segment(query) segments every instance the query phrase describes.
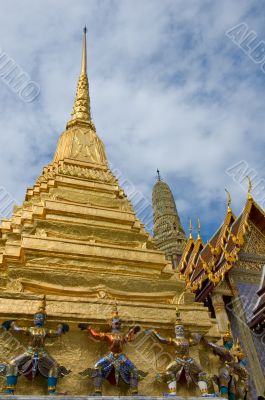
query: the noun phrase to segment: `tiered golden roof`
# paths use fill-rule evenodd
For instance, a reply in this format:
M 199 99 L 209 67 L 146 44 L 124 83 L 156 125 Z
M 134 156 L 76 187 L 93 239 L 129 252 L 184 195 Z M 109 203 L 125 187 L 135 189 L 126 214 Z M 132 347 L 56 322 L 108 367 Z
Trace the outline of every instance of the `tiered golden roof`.
M 201 237 L 200 230 L 201 232 L 201 226 L 199 218 L 198 221 L 198 233 L 197 238 L 195 241 L 192 236 L 192 234 L 188 241 L 185 248 L 181 258 L 180 261 L 178 268 L 179 272 L 185 277 L 186 284 L 189 288 L 190 286 L 190 278 L 193 273 L 195 267 L 199 256 L 204 247 L 204 244 Z
M 183 254 L 179 268 L 179 272 L 184 275 L 188 280 L 187 284 L 194 293 L 201 289 L 204 282 L 209 281 L 211 289 L 224 280 L 226 274 L 238 260 L 238 255 L 245 243 L 246 236 L 250 229 L 249 219 L 251 214 L 262 226 L 261 229 L 265 229 L 264 216 L 264 212 L 254 200 L 251 193 L 252 185 L 249 179 L 248 197 L 242 214 L 237 219 L 231 209 L 231 197 L 228 191 L 228 200 L 227 213 L 223 223 L 216 233 L 203 249 L 201 249 L 194 262 L 194 257 L 190 254 L 192 245 L 192 241 L 188 242 Z M 184 262 L 189 258 L 189 269 Z M 260 215 L 259 219 L 256 214 Z M 194 247 L 192 251 L 194 252 Z

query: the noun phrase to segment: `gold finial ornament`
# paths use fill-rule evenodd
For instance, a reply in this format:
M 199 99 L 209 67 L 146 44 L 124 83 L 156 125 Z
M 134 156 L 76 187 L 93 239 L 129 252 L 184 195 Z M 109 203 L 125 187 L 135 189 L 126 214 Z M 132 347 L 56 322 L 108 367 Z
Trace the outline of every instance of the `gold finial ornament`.
M 240 359 L 243 359 L 245 356 L 244 352 L 242 348 L 238 338 L 237 338 L 236 342 L 233 346 L 232 350 L 232 354 Z
M 229 321 L 227 324 L 227 329 L 224 335 L 224 339 L 227 340 L 232 339 L 232 336 L 231 325 Z
M 89 125 L 93 126 L 91 119 L 90 103 L 89 88 L 87 73 L 87 46 L 86 39 L 87 27 L 84 28 L 82 56 L 81 70 L 77 88 L 77 91 L 75 100 L 71 120 L 67 123 L 67 128 L 76 125 Z
M 227 193 L 228 198 L 227 199 L 227 208 L 228 212 L 229 212 L 233 211 L 231 209 L 231 196 L 230 192 L 226 189 L 225 190 Z
M 193 230 L 192 221 L 190 218 L 189 230 L 190 234 L 189 237 L 189 239 L 193 239 L 192 230 Z
M 201 230 L 201 225 L 199 217 L 198 219 L 198 239 L 201 239 L 201 234 L 200 236 Z
M 46 296 L 44 295 L 40 305 L 36 313 L 37 314 L 41 313 L 42 314 L 47 315 L 46 310 Z
M 252 197 L 252 188 L 253 190 L 252 182 L 250 176 L 246 176 L 246 177 L 248 181 L 248 199 L 250 199 L 251 201 Z
M 86 36 L 87 30 L 86 25 L 83 30 L 84 34 L 83 41 L 82 58 L 81 71 L 81 75 L 86 75 L 87 73 L 87 49 Z

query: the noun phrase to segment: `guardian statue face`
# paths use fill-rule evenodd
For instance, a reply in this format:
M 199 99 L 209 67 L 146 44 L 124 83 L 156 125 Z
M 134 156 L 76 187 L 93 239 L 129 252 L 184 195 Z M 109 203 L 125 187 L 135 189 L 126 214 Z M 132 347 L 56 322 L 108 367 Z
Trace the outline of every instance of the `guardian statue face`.
M 113 318 L 112 321 L 112 330 L 115 331 L 120 331 L 121 329 L 122 323 L 121 325 L 121 320 L 118 318 Z
M 176 336 L 180 337 L 184 337 L 185 329 L 184 331 L 184 326 L 182 325 L 176 325 L 175 328 L 175 332 Z
M 34 325 L 38 327 L 43 327 L 45 322 L 46 316 L 45 318 L 45 314 L 41 313 L 36 313 L 34 316 Z

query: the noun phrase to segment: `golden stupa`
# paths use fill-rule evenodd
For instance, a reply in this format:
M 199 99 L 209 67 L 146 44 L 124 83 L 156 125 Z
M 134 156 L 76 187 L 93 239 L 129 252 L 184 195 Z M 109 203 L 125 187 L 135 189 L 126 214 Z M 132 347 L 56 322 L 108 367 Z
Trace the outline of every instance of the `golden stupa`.
M 23 204 L 15 208 L 11 218 L 3 220 L 0 229 L 0 320 L 16 320 L 23 325 L 30 325 L 42 299 L 46 295 L 47 324 L 52 327 L 63 321 L 70 325 L 70 333 L 47 344 L 50 353 L 60 362 L 72 370 L 71 374 L 60 381 L 59 387 L 73 395 L 84 395 L 92 392 L 92 383 L 87 379 L 81 379 L 79 372 L 94 363 L 106 351 L 104 344 L 98 345 L 86 334 L 77 328 L 77 323 L 86 322 L 103 329 L 110 317 L 113 304 L 117 303 L 124 328 L 136 323 L 144 329 L 154 328 L 168 336 L 174 333 L 175 310 L 178 305 L 184 326 L 190 332 L 200 332 L 211 340 L 220 338 L 215 319 L 211 319 L 207 308 L 201 303 L 195 303 L 193 294 L 185 291 L 185 282 L 173 268 L 162 251 L 156 250 L 153 240 L 135 214 L 131 203 L 108 166 L 104 145 L 98 136 L 91 118 L 87 66 L 86 35 L 85 31 L 82 55 L 82 64 L 72 116 L 59 140 L 53 161 L 45 167 L 33 187 L 28 189 Z M 127 348 L 127 353 L 139 368 L 150 373 L 140 384 L 139 390 L 142 395 L 159 395 L 166 390 L 165 385 L 155 383 L 156 372 L 162 369 L 171 350 L 163 348 L 160 354 L 159 344 L 144 334 L 140 334 L 136 342 Z M 20 353 L 27 339 L 6 333 L 0 335 L 1 363 Z M 46 394 L 46 384 L 41 379 L 31 382 L 21 377 L 18 384 L 16 394 Z M 193 356 L 211 374 L 217 366 L 214 358 L 203 343 L 192 350 Z M 121 393 L 122 389 L 105 384 L 105 394 L 113 395 Z M 181 393 L 200 396 L 198 389 L 188 392 L 184 387 Z

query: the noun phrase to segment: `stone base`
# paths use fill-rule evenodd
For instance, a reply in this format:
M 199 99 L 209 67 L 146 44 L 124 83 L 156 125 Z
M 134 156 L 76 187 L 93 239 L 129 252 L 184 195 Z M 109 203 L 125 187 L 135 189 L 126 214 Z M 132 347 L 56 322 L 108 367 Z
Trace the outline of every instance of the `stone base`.
M 36 396 L 34 395 L 30 396 L 26 395 L 16 396 L 4 395 L 0 395 L 0 400 L 4 400 L 8 399 L 13 400 L 97 400 L 95 399 L 102 400 L 117 400 L 121 399 L 128 400 L 163 400 L 167 399 L 180 400 L 204 400 L 208 398 L 218 400 L 225 400 L 224 398 L 218 397 L 193 397 L 171 396 L 158 397 L 154 396 L 97 396 L 68 396 L 70 395 L 62 396 Z

